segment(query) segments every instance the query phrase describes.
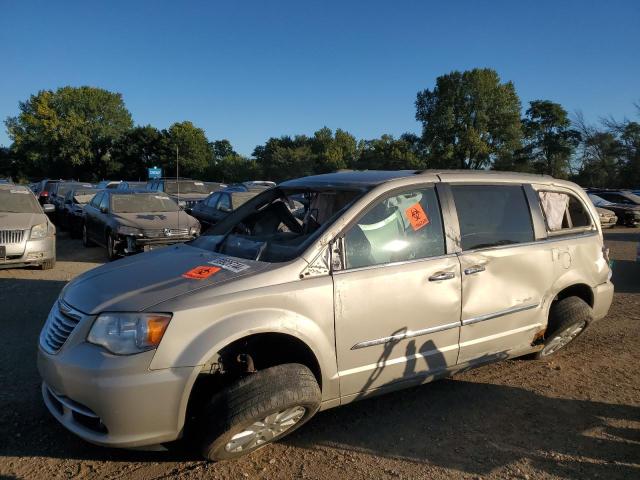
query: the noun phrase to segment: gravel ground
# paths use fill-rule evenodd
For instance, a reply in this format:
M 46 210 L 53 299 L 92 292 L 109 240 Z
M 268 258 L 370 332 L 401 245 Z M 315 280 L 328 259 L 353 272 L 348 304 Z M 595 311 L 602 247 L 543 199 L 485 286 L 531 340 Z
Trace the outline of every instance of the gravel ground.
M 320 413 L 305 426 L 280 443 L 265 448 L 240 461 L 215 464 L 206 463 L 193 454 L 179 452 L 146 452 L 106 449 L 89 445 L 63 429 L 47 412 L 41 400 L 35 358 L 38 333 L 50 307 L 65 283 L 76 275 L 105 261 L 104 249 L 84 249 L 79 242 L 60 235 L 58 242 L 58 264 L 53 271 L 24 270 L 0 270 L 0 414 L 0 478 L 103 478 L 107 479 L 212 478 L 347 478 L 354 479 L 411 478 L 640 478 L 640 263 L 636 262 L 640 230 L 617 228 L 604 234 L 615 260 L 614 273 L 616 292 L 610 314 L 549 362 L 513 360 L 487 366 L 431 384 L 382 396 Z

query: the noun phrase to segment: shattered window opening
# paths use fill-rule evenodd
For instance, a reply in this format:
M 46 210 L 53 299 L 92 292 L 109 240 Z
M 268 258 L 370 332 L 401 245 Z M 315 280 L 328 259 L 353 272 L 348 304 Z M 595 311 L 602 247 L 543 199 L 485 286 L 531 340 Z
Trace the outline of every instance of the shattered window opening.
M 191 244 L 196 247 L 239 258 L 269 262 L 286 262 L 300 256 L 352 203 L 363 195 L 367 190 L 359 188 L 315 187 L 305 187 L 285 188 L 279 187 L 268 190 L 246 202 L 221 221 L 213 226 Z

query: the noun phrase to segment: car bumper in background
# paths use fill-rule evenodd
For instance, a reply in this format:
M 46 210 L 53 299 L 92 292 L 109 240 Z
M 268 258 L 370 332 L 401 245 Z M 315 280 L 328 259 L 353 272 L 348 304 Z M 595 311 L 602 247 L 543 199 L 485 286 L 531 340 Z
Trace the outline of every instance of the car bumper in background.
M 35 240 L 26 240 L 24 249 L 20 248 L 21 252 L 17 254 L 12 248 L 7 247 L 7 257 L 0 257 L 0 268 L 4 268 L 35 265 L 39 265 L 48 260 L 54 260 L 56 257 L 55 251 L 56 239 L 55 235 L 41 239 Z
M 152 239 L 129 236 L 123 236 L 118 239 L 118 242 L 122 247 L 125 254 L 137 253 L 143 251 L 148 251 L 154 249 L 190 241 L 197 237 L 193 236 L 181 236 L 157 238 Z
M 51 355 L 39 348 L 38 355 L 38 369 L 43 380 L 42 387 L 43 400 L 51 414 L 66 428 L 85 440 L 98 445 L 132 448 L 154 445 L 175 440 L 181 435 L 186 409 L 188 390 L 196 371 L 193 367 L 156 370 L 148 370 L 155 351 L 151 351 L 135 355 L 123 356 L 112 355 L 97 346 L 84 342 Z

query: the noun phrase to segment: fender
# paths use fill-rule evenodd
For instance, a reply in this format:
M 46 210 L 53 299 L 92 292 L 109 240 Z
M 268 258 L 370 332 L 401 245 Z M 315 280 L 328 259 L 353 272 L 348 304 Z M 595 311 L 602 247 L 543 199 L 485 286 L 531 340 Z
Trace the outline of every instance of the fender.
M 151 369 L 190 367 L 201 367 L 211 361 L 220 350 L 235 341 L 250 335 L 265 333 L 280 333 L 294 337 L 305 343 L 316 357 L 321 370 L 323 389 L 323 399 L 333 399 L 339 396 L 333 309 L 333 284 L 330 275 L 257 290 L 240 292 L 216 299 L 216 303 L 185 309 L 173 309 L 168 304 L 158 310 L 175 312 L 166 333 L 150 365 Z

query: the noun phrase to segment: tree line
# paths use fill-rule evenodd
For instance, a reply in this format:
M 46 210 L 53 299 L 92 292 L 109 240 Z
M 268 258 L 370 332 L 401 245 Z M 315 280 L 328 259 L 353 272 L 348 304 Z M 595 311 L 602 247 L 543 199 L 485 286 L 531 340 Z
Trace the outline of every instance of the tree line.
M 592 126 L 579 115 L 572 121 L 563 106 L 550 100 L 531 100 L 522 117 L 522 106 L 513 82 L 502 82 L 496 71 L 486 68 L 451 73 L 438 77 L 433 88 L 417 92 L 414 118 L 423 125 L 421 134 L 386 135 L 370 140 L 357 139 L 346 130 L 322 128 L 311 135 L 273 137 L 255 148 L 250 158 L 238 154 L 227 139 L 209 141 L 204 131 L 188 121 L 177 122 L 163 130 L 151 125 L 135 126 L 120 94 L 93 87 L 63 87 L 53 91 L 44 89 L 20 104 L 18 115 L 6 119 L 5 123 L 12 145 L 0 149 L 0 176 L 19 178 L 76 178 L 84 180 L 98 180 L 106 178 L 146 179 L 147 167 L 160 166 L 167 172 L 175 172 L 176 159 L 179 155 L 181 175 L 208 180 L 231 182 L 255 179 L 281 180 L 343 169 L 491 169 L 538 173 L 573 179 L 584 185 L 604 187 L 640 186 L 640 123 L 629 120 L 606 119 Z

